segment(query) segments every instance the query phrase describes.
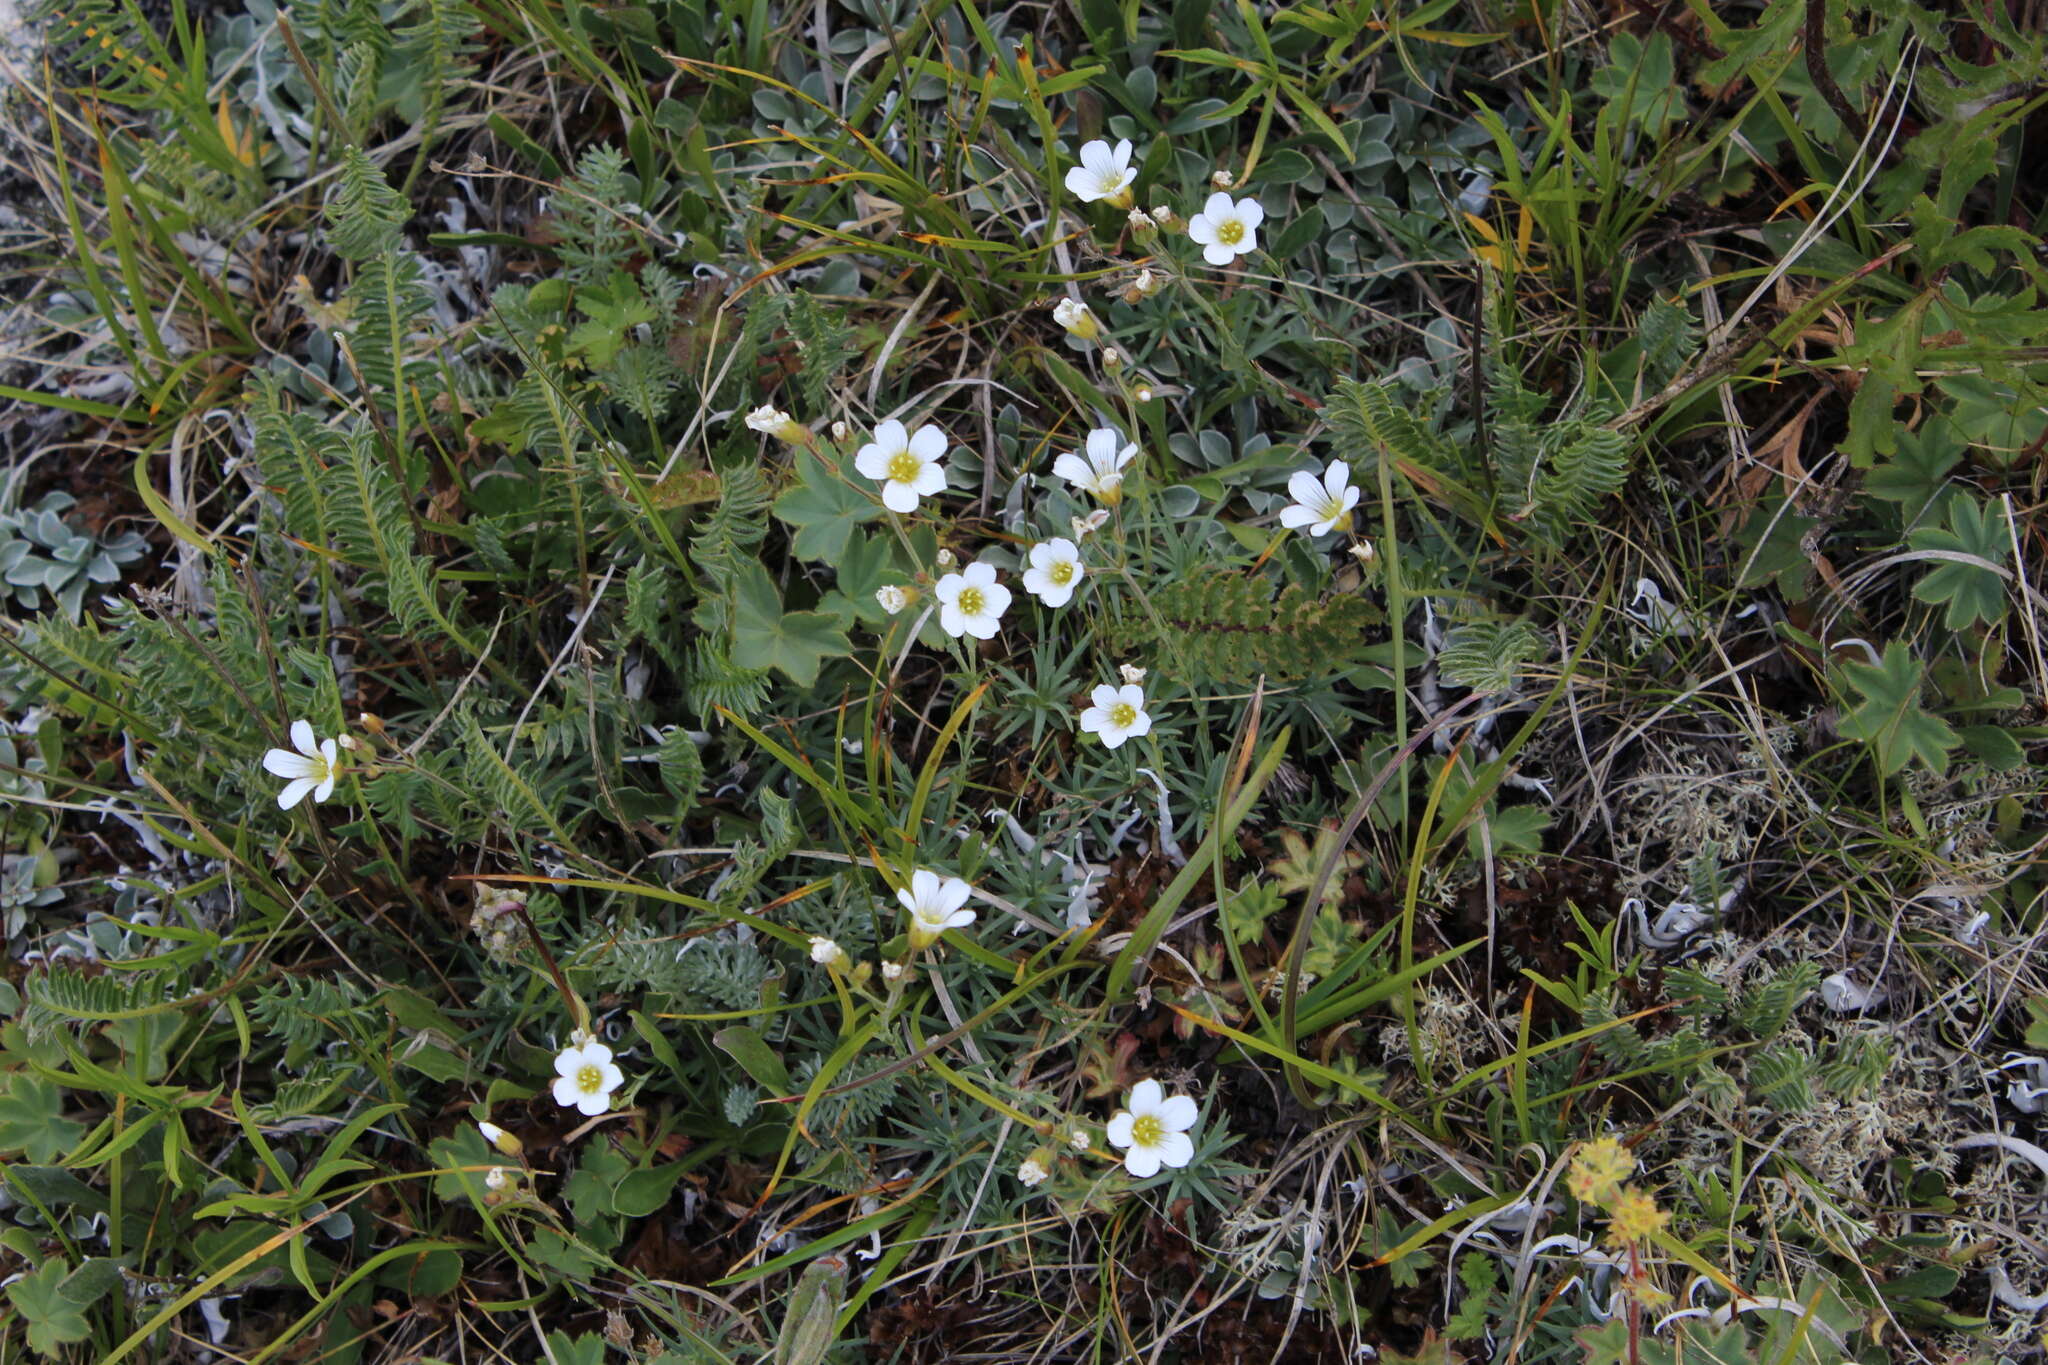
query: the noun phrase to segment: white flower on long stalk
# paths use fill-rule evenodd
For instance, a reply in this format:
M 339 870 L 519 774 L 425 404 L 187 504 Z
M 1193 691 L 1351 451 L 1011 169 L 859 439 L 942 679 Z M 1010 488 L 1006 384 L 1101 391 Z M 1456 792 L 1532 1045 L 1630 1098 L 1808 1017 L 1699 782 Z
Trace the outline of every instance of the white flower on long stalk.
M 555 1059 L 556 1078 L 552 1088 L 553 1096 L 559 1105 L 578 1109 L 584 1116 L 594 1116 L 609 1110 L 611 1093 L 623 1084 L 623 1072 L 614 1062 L 611 1048 L 595 1040 L 577 1040 L 560 1052 Z
M 1188 1133 L 1200 1115 L 1195 1101 L 1186 1095 L 1165 1096 L 1159 1081 L 1148 1079 L 1138 1082 L 1131 1092 L 1128 1111 L 1118 1111 L 1112 1118 L 1105 1133 L 1111 1145 L 1125 1150 L 1124 1165 L 1130 1175 L 1142 1179 L 1156 1175 L 1161 1167 L 1184 1168 L 1194 1157 L 1194 1145 Z
M 1078 490 L 1088 492 L 1105 505 L 1113 505 L 1121 500 L 1124 469 L 1136 459 L 1140 449 L 1136 443 L 1120 443 L 1119 435 L 1114 429 L 1102 428 L 1090 431 L 1085 442 L 1085 454 L 1074 452 L 1061 454 L 1054 463 L 1052 473 Z
M 1337 459 L 1327 466 L 1320 480 L 1311 470 L 1298 471 L 1289 479 L 1288 490 L 1294 502 L 1282 510 L 1279 518 L 1282 526 L 1290 529 L 1307 527 L 1310 537 L 1319 537 L 1335 529 L 1348 528 L 1351 521 L 1351 511 L 1359 501 L 1360 489 L 1349 486 L 1347 462 Z
M 1067 605 L 1085 576 L 1086 571 L 1074 542 L 1064 538 L 1057 538 L 1033 545 L 1028 553 L 1028 567 L 1022 578 L 1024 587 L 1048 607 L 1057 608 Z
M 1081 713 L 1078 725 L 1083 732 L 1098 734 L 1105 746 L 1112 749 L 1118 748 L 1128 739 L 1148 734 L 1153 723 L 1145 708 L 1145 693 L 1137 684 L 1126 684 L 1119 688 L 1105 684 L 1096 686 L 1091 693 L 1092 705 Z
M 888 419 L 876 426 L 873 441 L 860 447 L 855 456 L 855 467 L 862 475 L 882 483 L 882 501 L 888 509 L 903 515 L 914 511 L 920 498 L 943 492 L 948 485 L 942 464 L 949 442 L 938 426 L 926 423 L 911 435 L 900 420 Z
M 1257 249 L 1257 230 L 1264 217 L 1263 209 L 1257 200 L 1250 198 L 1234 201 L 1228 193 L 1220 190 L 1209 197 L 1202 211 L 1189 219 L 1187 229 L 1191 239 L 1203 247 L 1203 259 L 1212 266 L 1227 266 L 1239 256 Z
M 332 794 L 340 768 L 338 760 L 338 742 L 334 737 L 318 742 L 309 721 L 300 718 L 291 723 L 289 734 L 296 751 L 277 748 L 268 749 L 261 760 L 265 770 L 274 776 L 289 779 L 276 800 L 281 809 L 291 809 L 310 793 L 316 803 L 325 802 Z
M 1113 148 L 1107 141 L 1098 139 L 1084 143 L 1079 154 L 1080 164 L 1068 170 L 1064 182 L 1068 190 L 1084 202 L 1103 202 L 1116 209 L 1129 209 L 1135 200 L 1131 189 L 1138 173 L 1132 163 L 1133 144 L 1127 139 L 1119 140 Z
M 810 959 L 815 964 L 836 970 L 844 970 L 850 963 L 850 957 L 842 947 L 829 937 L 818 935 L 809 937 L 808 947 Z
M 898 901 L 910 914 L 909 938 L 913 948 L 922 948 L 934 941 L 946 930 L 962 928 L 976 920 L 976 911 L 964 907 L 972 891 L 967 883 L 958 877 L 942 877 L 927 869 L 914 870 L 909 887 L 896 891 Z
M 998 631 L 1001 617 L 1011 603 L 1012 593 L 996 581 L 996 571 L 992 565 L 976 562 L 955 573 L 949 573 L 939 580 L 933 590 L 940 607 L 940 626 L 947 634 L 955 638 L 970 634 L 980 640 L 991 639 Z

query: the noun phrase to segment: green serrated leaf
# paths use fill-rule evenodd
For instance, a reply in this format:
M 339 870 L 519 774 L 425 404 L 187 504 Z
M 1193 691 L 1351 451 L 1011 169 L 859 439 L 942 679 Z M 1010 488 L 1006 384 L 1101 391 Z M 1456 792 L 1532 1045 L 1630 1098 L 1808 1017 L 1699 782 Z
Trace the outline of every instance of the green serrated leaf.
M 84 1135 L 84 1125 L 62 1118 L 62 1091 L 52 1082 L 27 1072 L 16 1072 L 8 1078 L 6 1094 L 0 1096 L 0 1152 L 21 1152 L 31 1164 L 40 1166 L 53 1163 L 74 1148 Z
M 1862 699 L 1837 726 L 1843 737 L 1867 741 L 1875 748 L 1881 772 L 1887 776 L 1900 770 L 1917 757 L 1936 773 L 1946 772 L 1948 753 L 1960 743 L 1960 737 L 1946 722 L 1923 709 L 1918 701 L 1925 668 L 1904 643 L 1895 641 L 1886 647 L 1880 664 L 1849 663 L 1841 670 L 1847 683 Z
M 1925 603 L 1946 605 L 1943 622 L 1948 630 L 1962 630 L 1978 622 L 1994 623 L 2003 617 L 2006 605 L 2003 578 L 1991 569 L 1972 563 L 1942 561 L 1935 563 L 1914 587 L 1914 596 Z M 2002 567 L 2010 546 L 2007 528 L 1985 503 L 1966 495 L 1950 499 L 1947 529 L 1927 527 L 1912 533 L 1907 540 L 1913 549 L 1966 554 Z
M 824 659 L 846 656 L 851 651 L 842 625 L 830 615 L 818 612 L 784 612 L 779 592 L 761 565 L 750 561 L 735 572 L 733 663 L 748 669 L 777 669 L 803 688 L 814 684 Z
M 836 562 L 844 553 L 855 528 L 878 517 L 881 510 L 872 499 L 834 475 L 809 453 L 799 453 L 794 462 L 799 481 L 774 501 L 773 516 L 795 530 L 791 548 L 797 559 Z

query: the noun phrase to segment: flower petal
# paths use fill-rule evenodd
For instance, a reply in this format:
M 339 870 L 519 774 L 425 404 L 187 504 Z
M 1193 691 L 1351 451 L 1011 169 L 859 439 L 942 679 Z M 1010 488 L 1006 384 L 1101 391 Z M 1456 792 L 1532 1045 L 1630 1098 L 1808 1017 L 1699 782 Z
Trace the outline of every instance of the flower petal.
M 1125 1167 L 1129 1174 L 1140 1179 L 1150 1178 L 1159 1172 L 1161 1160 L 1158 1148 L 1154 1146 L 1139 1146 L 1133 1145 L 1125 1155 Z
M 583 1099 L 583 1093 L 571 1077 L 563 1076 L 556 1079 L 552 1087 L 553 1097 L 559 1105 L 566 1107 L 578 1107 Z
M 943 928 L 954 929 L 962 928 L 973 923 L 977 917 L 977 912 L 972 909 L 958 909 L 949 914 L 943 921 Z
M 1132 1114 L 1139 1116 L 1156 1115 L 1163 1100 L 1163 1088 L 1156 1079 L 1147 1078 L 1140 1081 L 1133 1086 L 1128 1103 Z
M 887 478 L 890 455 L 877 444 L 869 443 L 860 447 L 856 454 L 854 463 L 857 471 L 865 477 L 879 481 Z
M 1212 221 L 1219 221 L 1236 216 L 1236 206 L 1228 192 L 1215 191 L 1205 202 L 1202 212 L 1202 216 Z
M 309 721 L 302 719 L 292 721 L 290 728 L 290 737 L 295 748 L 301 753 L 309 757 L 315 757 L 319 752 L 315 735 Z
M 613 1057 L 612 1051 L 607 1045 L 597 1042 L 592 1042 L 585 1045 L 582 1050 L 582 1062 L 586 1065 L 593 1065 L 602 1068 L 610 1064 Z
M 1248 232 L 1255 231 L 1265 217 L 1262 205 L 1255 199 L 1247 198 L 1237 202 L 1235 212 L 1246 228 Z
M 1317 519 L 1317 514 L 1312 510 L 1297 503 L 1283 508 L 1279 516 L 1280 523 L 1283 527 L 1291 529 L 1307 526 Z
M 935 463 L 927 463 L 921 469 L 916 479 L 910 486 L 919 497 L 933 496 L 945 490 L 948 486 L 946 472 L 942 465 Z
M 1204 247 L 1203 258 L 1209 265 L 1221 267 L 1230 265 L 1234 261 L 1236 254 L 1233 249 L 1220 243 L 1214 243 Z
M 1199 1116 L 1198 1106 L 1191 1097 L 1184 1095 L 1175 1095 L 1165 1099 L 1158 1111 L 1158 1116 L 1165 1127 L 1174 1132 L 1184 1132 L 1193 1127 Z
M 1217 238 L 1216 227 L 1210 220 L 1200 215 L 1189 220 L 1187 229 L 1189 238 L 1199 244 L 1207 246 L 1215 243 Z
M 623 1086 L 624 1078 L 622 1070 L 615 1064 L 607 1062 L 602 1069 L 602 1087 L 607 1094 Z
M 1107 725 L 1107 713 L 1099 708 L 1090 708 L 1082 711 L 1078 719 L 1078 728 L 1085 733 L 1098 733 Z
M 1090 699 L 1094 706 L 1106 711 L 1118 704 L 1120 697 L 1117 687 L 1107 684 L 1099 684 L 1091 690 Z
M 1013 595 L 1007 587 L 992 581 L 984 589 L 985 615 L 992 618 L 1001 616 L 1012 603 Z
M 591 1093 L 583 1096 L 576 1106 L 581 1113 L 587 1117 L 594 1117 L 607 1111 L 611 1107 L 609 1095 L 602 1093 Z
M 1125 730 L 1126 736 L 1133 738 L 1148 735 L 1152 727 L 1152 720 L 1148 713 L 1140 712 Z
M 962 878 L 950 877 L 944 880 L 937 889 L 931 901 L 941 912 L 950 914 L 966 904 L 971 894 L 971 888 Z
M 914 512 L 920 498 L 913 485 L 892 480 L 883 484 L 882 500 L 886 508 L 898 514 L 908 514 Z
M 1145 705 L 1145 695 L 1141 687 L 1135 684 L 1125 684 L 1119 688 L 1117 694 L 1119 701 L 1130 706 L 1135 710 L 1142 710 Z
M 993 565 L 982 561 L 976 561 L 965 568 L 962 572 L 963 581 L 968 585 L 982 588 L 986 594 L 994 587 L 996 579 L 996 571 Z
M 316 804 L 325 802 L 331 797 L 336 783 L 336 776 L 331 769 L 327 776 L 319 781 L 317 786 L 313 789 L 312 796 Z
M 909 889 L 911 895 L 916 901 L 928 903 L 935 899 L 940 889 L 941 879 L 938 873 L 929 869 L 915 869 L 913 873 Z
M 306 777 L 314 767 L 314 760 L 290 750 L 273 748 L 266 751 L 262 761 L 265 770 L 275 776 L 287 778 Z
M 908 433 L 902 422 L 892 418 L 878 424 L 874 432 L 875 444 L 888 454 L 900 453 L 908 447 Z
M 963 618 L 967 632 L 979 640 L 987 640 L 993 638 L 1000 630 L 1000 623 L 995 616 L 985 614 L 971 618 Z
M 1135 1116 L 1128 1112 L 1119 1111 L 1113 1116 L 1108 1125 L 1106 1133 L 1107 1140 L 1112 1146 L 1123 1148 L 1132 1145 Z
M 564 1049 L 555 1056 L 554 1065 L 558 1076 L 567 1077 L 573 1076 L 583 1063 L 582 1049 L 577 1046 Z
M 1324 490 L 1321 482 L 1312 471 L 1297 471 L 1290 478 L 1287 486 L 1290 497 L 1304 507 L 1312 508 L 1319 505 L 1324 497 Z
M 1058 456 L 1053 465 L 1052 474 L 1077 488 L 1087 488 L 1093 476 L 1092 468 L 1077 453 L 1066 453 Z
M 1129 733 L 1127 729 L 1105 722 L 1099 729 L 1098 734 L 1105 747 L 1113 750 L 1120 747 L 1125 741 Z
M 1098 197 L 1095 192 L 1098 182 L 1097 178 L 1083 166 L 1077 166 L 1066 171 L 1064 182 L 1067 191 L 1086 202 L 1092 202 Z
M 1162 1135 L 1158 1143 L 1150 1149 L 1165 1166 L 1179 1168 L 1187 1166 L 1193 1158 L 1194 1148 L 1191 1138 L 1184 1132 L 1169 1132 Z
M 1110 159 L 1113 166 L 1119 169 L 1128 168 L 1132 159 L 1133 145 L 1130 139 L 1120 139 L 1112 150 Z
M 1336 500 L 1342 497 L 1348 482 L 1348 464 L 1342 460 L 1334 460 L 1327 466 L 1322 482 L 1332 500 Z
M 300 777 L 290 782 L 277 796 L 277 803 L 280 809 L 289 810 L 301 801 L 317 784 L 317 780 L 311 777 Z
M 968 619 L 955 604 L 946 603 L 941 606 L 939 619 L 942 630 L 948 635 L 954 638 L 959 638 L 969 630 Z
M 943 430 L 934 424 L 927 424 L 920 427 L 908 440 L 908 450 L 923 461 L 941 461 L 946 456 L 949 442 Z

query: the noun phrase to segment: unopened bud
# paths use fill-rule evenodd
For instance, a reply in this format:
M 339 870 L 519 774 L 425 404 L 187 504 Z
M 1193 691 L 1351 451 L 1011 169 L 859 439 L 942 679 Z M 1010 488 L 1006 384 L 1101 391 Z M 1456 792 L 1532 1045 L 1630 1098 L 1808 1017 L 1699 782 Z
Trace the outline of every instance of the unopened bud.
M 505 1156 L 517 1158 L 523 1154 L 523 1145 L 517 1137 L 500 1127 L 487 1121 L 481 1121 L 478 1127 L 484 1138 L 498 1151 Z
M 1064 298 L 1056 303 L 1053 309 L 1054 320 L 1066 331 L 1076 339 L 1087 341 L 1097 338 L 1101 331 L 1099 323 L 1087 306 L 1075 300 Z

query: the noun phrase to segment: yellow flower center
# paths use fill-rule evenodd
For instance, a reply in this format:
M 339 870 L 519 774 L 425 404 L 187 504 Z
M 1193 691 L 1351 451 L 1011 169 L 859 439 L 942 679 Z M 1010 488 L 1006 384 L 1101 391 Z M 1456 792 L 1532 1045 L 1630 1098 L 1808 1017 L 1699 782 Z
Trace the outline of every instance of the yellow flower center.
M 1238 218 L 1228 218 L 1216 226 L 1216 237 L 1219 243 L 1234 247 L 1243 241 L 1245 234 L 1244 224 Z
M 586 1063 L 577 1069 L 574 1079 L 578 1089 L 587 1094 L 599 1093 L 602 1089 L 604 1079 L 602 1069 L 596 1065 Z
M 1165 1135 L 1165 1129 L 1161 1120 L 1153 1115 L 1146 1115 L 1135 1118 L 1132 1128 L 1132 1140 L 1134 1146 L 1143 1148 L 1158 1145 Z
M 1047 577 L 1054 585 L 1065 585 L 1073 580 L 1075 567 L 1072 561 L 1056 561 L 1048 571 Z
M 1119 702 L 1109 709 L 1109 718 L 1112 725 L 1118 729 L 1127 729 L 1134 724 L 1138 714 L 1137 708 L 1126 702 Z M 1152 1123 L 1156 1126 L 1157 1121 L 1149 1118 L 1138 1119 L 1139 1124 Z
M 984 592 L 979 587 L 966 587 L 960 591 L 956 600 L 956 606 L 963 615 L 970 617 L 977 617 L 983 613 L 986 601 Z
M 887 467 L 888 481 L 904 483 L 914 483 L 921 470 L 922 462 L 912 453 L 906 449 L 891 456 Z

